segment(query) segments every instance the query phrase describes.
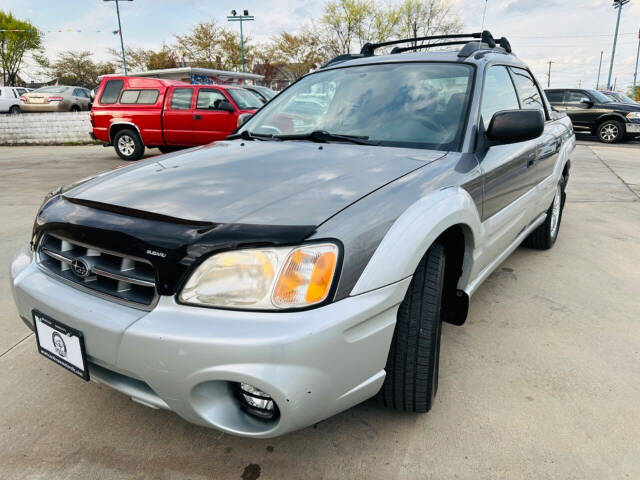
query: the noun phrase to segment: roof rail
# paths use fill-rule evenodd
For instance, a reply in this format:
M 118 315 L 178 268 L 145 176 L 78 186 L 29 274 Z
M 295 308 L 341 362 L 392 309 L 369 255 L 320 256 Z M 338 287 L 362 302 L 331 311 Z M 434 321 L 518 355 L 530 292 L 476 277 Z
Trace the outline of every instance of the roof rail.
M 465 45 L 458 53 L 458 57 L 465 58 L 479 50 L 494 49 L 499 46 L 504 53 L 512 53 L 511 45 L 505 37 L 502 37 L 496 41 L 489 31 L 485 31 L 466 34 L 459 34 L 437 35 L 394 40 L 377 43 L 366 43 L 358 54 L 344 54 L 334 58 L 320 68 L 323 68 L 349 60 L 366 57 L 373 56 L 378 48 L 406 43 L 414 43 L 414 45 L 404 46 L 397 46 L 392 49 L 391 54 L 396 54 L 408 51 L 412 51 L 442 46 L 459 45 Z M 452 40 L 442 42 L 428 43 L 417 45 L 415 43 L 421 41 L 429 41 L 431 40 Z

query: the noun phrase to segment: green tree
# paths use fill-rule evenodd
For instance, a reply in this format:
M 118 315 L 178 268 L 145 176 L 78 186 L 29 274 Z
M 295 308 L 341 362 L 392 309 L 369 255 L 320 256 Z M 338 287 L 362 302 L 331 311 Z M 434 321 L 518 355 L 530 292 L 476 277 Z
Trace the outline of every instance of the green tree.
M 633 86 L 630 86 L 627 93 L 628 96 L 637 102 L 640 101 L 640 85 L 636 85 L 635 89 L 635 93 L 633 90 Z
M 326 56 L 322 52 L 321 38 L 306 28 L 303 28 L 300 32 L 294 33 L 282 32 L 271 39 L 270 53 L 271 61 L 278 65 L 286 66 L 286 69 L 292 76 L 291 80 L 296 80 L 310 71 L 319 67 L 326 61 Z
M 373 0 L 328 0 L 325 4 L 323 14 L 318 25 L 323 44 L 335 55 L 356 52 L 367 42 L 379 42 L 395 38 L 407 38 L 459 32 L 463 24 L 448 0 L 403 0 L 398 4 L 391 4 L 385 7 L 374 4 Z
M 0 10 L 0 30 L 20 30 L 13 32 L 4 31 L 0 32 L 0 68 L 3 72 L 3 82 L 10 85 L 17 83 L 17 75 L 20 70 L 25 53 L 32 51 L 36 51 L 40 49 L 42 40 L 40 35 L 35 26 L 28 22 L 16 19 L 12 14 Z
M 184 35 L 176 35 L 177 44 L 176 49 L 183 53 L 187 61 L 193 66 L 226 70 L 241 70 L 241 52 L 239 34 L 223 27 L 218 26 L 214 19 L 207 22 L 200 22 L 193 27 L 190 32 Z M 252 64 L 254 50 L 249 38 L 245 38 L 244 46 L 246 64 Z
M 163 45 L 161 49 L 157 50 L 140 48 L 135 48 L 128 46 L 125 47 L 125 56 L 127 61 L 127 65 L 130 71 L 140 71 L 173 68 L 178 65 L 178 59 L 176 53 L 168 45 Z M 110 48 L 108 51 L 113 58 L 112 64 L 116 65 L 121 65 L 122 61 L 121 50 L 119 49 Z
M 94 62 L 92 59 L 93 54 L 89 51 L 65 51 L 58 54 L 54 61 L 50 61 L 44 56 L 34 57 L 48 76 L 55 78 L 60 84 L 77 86 L 81 86 L 87 88 L 94 88 L 99 82 L 99 77 L 106 74 L 114 73 L 114 67 L 112 63 L 108 62 Z
M 443 0 L 403 0 L 397 8 L 398 22 L 398 27 L 396 33 L 399 37 L 406 38 L 411 38 L 442 34 L 449 34 L 458 33 L 462 28 L 462 22 L 458 16 L 452 10 L 451 2 Z M 415 46 L 424 42 L 413 42 Z

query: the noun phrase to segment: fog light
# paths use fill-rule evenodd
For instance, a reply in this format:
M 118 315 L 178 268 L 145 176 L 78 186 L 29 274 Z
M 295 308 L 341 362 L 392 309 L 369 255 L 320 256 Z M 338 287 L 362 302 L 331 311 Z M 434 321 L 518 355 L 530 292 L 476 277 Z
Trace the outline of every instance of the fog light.
M 236 384 L 236 396 L 243 410 L 252 415 L 264 419 L 271 420 L 277 418 L 278 412 L 277 406 L 271 397 L 260 389 L 246 383 Z

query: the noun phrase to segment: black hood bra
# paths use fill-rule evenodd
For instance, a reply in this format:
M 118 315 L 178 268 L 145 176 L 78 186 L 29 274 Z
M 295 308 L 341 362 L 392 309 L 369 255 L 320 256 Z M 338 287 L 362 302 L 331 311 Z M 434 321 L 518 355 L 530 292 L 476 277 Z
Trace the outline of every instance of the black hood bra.
M 250 246 L 279 246 L 299 244 L 316 230 L 316 226 L 290 226 L 218 223 L 185 220 L 141 211 L 69 198 L 60 195 L 48 201 L 39 213 L 34 228 L 34 239 L 38 239 L 45 232 L 73 241 L 108 250 L 151 262 L 155 271 L 158 292 L 162 295 L 174 295 L 185 280 L 186 274 L 191 267 L 214 252 Z

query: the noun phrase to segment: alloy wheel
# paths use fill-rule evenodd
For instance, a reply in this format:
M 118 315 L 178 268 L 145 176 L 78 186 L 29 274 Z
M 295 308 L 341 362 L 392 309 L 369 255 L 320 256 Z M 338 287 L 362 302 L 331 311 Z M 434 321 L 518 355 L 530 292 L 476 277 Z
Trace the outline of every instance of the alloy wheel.
M 118 148 L 121 153 L 126 156 L 131 156 L 135 149 L 135 144 L 133 139 L 128 135 L 122 135 L 118 140 Z
M 601 138 L 605 141 L 610 142 L 614 141 L 618 135 L 619 131 L 618 126 L 608 123 L 601 127 L 600 134 Z

